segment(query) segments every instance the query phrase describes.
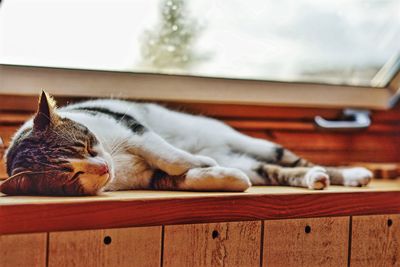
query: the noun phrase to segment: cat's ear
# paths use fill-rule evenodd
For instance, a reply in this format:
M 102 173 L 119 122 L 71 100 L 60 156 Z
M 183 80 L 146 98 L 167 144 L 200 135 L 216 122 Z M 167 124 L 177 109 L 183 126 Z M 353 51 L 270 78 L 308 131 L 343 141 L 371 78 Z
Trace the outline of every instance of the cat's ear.
M 36 114 L 33 122 L 34 126 L 34 130 L 39 131 L 43 131 L 47 129 L 52 125 L 56 124 L 59 118 L 55 111 L 56 108 L 56 104 L 53 98 L 50 96 L 44 91 L 43 90 L 39 99 L 37 112 Z
M 0 192 L 9 195 L 25 195 L 31 193 L 32 190 L 33 192 L 33 188 L 35 188 L 33 183 L 33 179 L 30 179 L 27 175 L 22 173 L 23 174 L 18 175 L 14 175 L 7 179 L 2 183 L 0 185 Z

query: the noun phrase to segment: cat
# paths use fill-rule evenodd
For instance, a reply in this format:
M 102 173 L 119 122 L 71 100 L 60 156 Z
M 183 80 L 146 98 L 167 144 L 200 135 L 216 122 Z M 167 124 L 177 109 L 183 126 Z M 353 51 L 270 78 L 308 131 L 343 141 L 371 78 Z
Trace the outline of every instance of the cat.
M 94 195 L 104 191 L 143 189 L 206 191 L 228 191 L 241 192 L 253 185 L 281 185 L 301 187 L 312 189 L 323 189 L 330 185 L 361 186 L 368 185 L 373 173 L 362 167 L 345 168 L 325 167 L 318 166 L 298 156 L 278 144 L 244 135 L 215 119 L 172 111 L 160 105 L 148 103 L 138 103 L 112 99 L 99 99 L 69 105 L 57 109 L 54 99 L 43 91 L 39 99 L 37 113 L 18 130 L 13 138 L 5 156 L 7 171 L 10 177 L 0 187 L 1 192 L 12 195 L 20 194 L 59 195 Z

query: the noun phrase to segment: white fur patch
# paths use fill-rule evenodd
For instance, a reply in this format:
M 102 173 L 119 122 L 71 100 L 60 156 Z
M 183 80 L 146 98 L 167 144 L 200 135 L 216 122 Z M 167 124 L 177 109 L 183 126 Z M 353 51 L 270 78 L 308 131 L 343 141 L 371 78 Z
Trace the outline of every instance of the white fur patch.
M 365 168 L 361 167 L 353 167 L 355 168 L 351 168 L 342 170 L 342 173 L 345 187 L 346 186 L 364 186 L 368 184 L 371 180 L 373 176 L 372 172 Z
M 249 188 L 251 185 L 249 178 L 242 171 L 237 169 L 214 166 L 215 167 L 201 168 L 196 168 L 189 170 L 186 176 L 185 180 L 181 186 L 181 189 L 187 190 L 206 191 L 238 191 L 242 192 Z
M 305 176 L 305 180 L 306 184 L 309 189 L 314 189 L 318 190 L 326 188 L 329 184 L 329 176 L 324 168 L 317 166 L 312 168 L 307 172 Z

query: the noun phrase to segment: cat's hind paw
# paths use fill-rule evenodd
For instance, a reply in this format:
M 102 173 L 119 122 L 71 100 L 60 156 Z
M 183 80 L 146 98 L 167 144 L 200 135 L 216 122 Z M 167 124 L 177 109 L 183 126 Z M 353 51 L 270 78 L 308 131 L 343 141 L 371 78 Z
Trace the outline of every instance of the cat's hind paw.
M 328 184 L 330 183 L 329 176 L 324 168 L 317 166 L 312 168 L 307 172 L 305 176 L 305 180 L 306 184 L 309 189 L 320 190 L 325 188 L 330 185 Z
M 359 186 L 359 187 L 367 185 L 371 181 L 373 176 L 372 172 L 365 168 L 361 167 L 356 167 L 352 168 L 344 169 L 342 170 L 343 180 L 343 185 L 346 186 L 351 186 L 355 187 Z

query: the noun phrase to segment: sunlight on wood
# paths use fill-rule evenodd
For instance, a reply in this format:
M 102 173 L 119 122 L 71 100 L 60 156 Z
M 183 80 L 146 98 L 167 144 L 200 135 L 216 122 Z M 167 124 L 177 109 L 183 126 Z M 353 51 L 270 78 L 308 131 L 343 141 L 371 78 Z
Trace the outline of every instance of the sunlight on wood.
M 75 203 L 101 201 L 120 201 L 162 199 L 187 198 L 222 197 L 227 196 L 251 196 L 274 195 L 320 194 L 341 193 L 379 192 L 392 191 L 400 191 L 400 180 L 398 181 L 373 181 L 368 187 L 354 187 L 332 186 L 324 190 L 312 190 L 301 188 L 278 186 L 256 186 L 252 187 L 243 193 L 223 192 L 198 192 L 176 191 L 162 191 L 140 190 L 109 192 L 105 192 L 98 196 L 76 197 L 59 197 L 37 196 L 6 196 L 0 193 L 0 205 L 35 204 L 58 203 Z

